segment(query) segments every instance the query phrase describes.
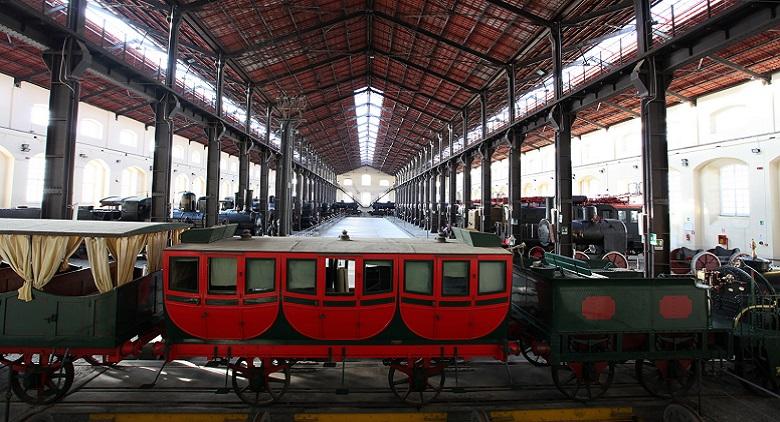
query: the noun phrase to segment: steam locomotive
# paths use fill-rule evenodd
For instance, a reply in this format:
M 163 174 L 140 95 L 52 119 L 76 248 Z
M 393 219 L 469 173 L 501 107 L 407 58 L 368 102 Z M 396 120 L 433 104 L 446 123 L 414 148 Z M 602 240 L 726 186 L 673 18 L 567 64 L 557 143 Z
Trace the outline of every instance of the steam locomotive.
M 231 197 L 220 201 L 220 211 L 218 217 L 218 222 L 226 224 L 237 224 L 236 233 L 239 236 L 244 230 L 248 230 L 254 236 L 262 235 L 263 231 L 263 223 L 261 215 L 258 211 L 258 203 L 254 202 L 249 199 L 244 209 L 235 209 L 235 202 Z M 188 223 L 196 227 L 204 227 L 205 221 L 206 197 L 197 198 L 195 194 L 191 192 L 184 192 L 181 196 L 178 208 L 174 209 L 172 213 L 172 221 Z M 247 198 L 251 198 L 251 190 L 247 196 Z

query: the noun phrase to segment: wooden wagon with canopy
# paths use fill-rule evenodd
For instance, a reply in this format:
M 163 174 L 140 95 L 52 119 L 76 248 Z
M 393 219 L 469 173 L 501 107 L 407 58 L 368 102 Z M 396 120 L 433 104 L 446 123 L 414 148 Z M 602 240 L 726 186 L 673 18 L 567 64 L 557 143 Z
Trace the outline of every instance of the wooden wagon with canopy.
M 74 374 L 73 361 L 80 358 L 108 363 L 117 362 L 127 356 L 138 354 L 143 346 L 160 334 L 163 309 L 162 302 L 162 250 L 171 242 L 175 243 L 185 226 L 177 223 L 152 223 L 54 220 L 0 219 L 0 360 L 11 368 L 10 382 L 12 390 L 21 400 L 36 404 L 51 403 L 63 397 L 73 382 Z M 69 264 L 69 259 L 84 244 L 89 266 L 81 267 Z M 136 268 L 137 258 L 143 251 L 146 256 L 145 268 Z

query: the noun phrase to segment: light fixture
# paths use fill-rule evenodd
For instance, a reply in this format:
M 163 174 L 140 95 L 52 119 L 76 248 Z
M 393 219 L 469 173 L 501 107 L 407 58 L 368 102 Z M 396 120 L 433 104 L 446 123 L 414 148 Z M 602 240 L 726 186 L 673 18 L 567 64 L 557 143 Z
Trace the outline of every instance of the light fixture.
M 755 154 L 759 154 L 761 153 L 761 149 L 759 148 L 753 148 L 752 147 L 751 152 Z
M 538 69 L 534 72 L 539 76 L 544 76 L 545 74 L 544 70 Z
M 684 167 L 688 167 L 689 163 L 689 160 L 684 158 L 682 159 L 681 160 L 681 165 Z
M 84 153 L 80 153 L 79 156 L 81 158 L 87 158 L 87 155 Z
M 20 150 L 23 152 L 30 152 L 31 149 L 30 148 L 29 144 L 24 143 L 20 145 Z

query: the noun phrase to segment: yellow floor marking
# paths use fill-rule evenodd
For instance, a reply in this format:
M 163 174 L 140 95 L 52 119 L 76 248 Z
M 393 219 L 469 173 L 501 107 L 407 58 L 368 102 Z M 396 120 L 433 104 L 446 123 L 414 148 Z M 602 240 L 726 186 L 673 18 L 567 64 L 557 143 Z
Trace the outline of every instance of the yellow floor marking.
M 229 414 L 225 413 L 219 414 L 197 413 L 183 413 L 179 414 L 171 413 L 124 413 L 120 414 L 90 414 L 89 422 L 246 422 L 248 418 L 248 413 L 236 414 Z
M 446 422 L 447 418 L 447 414 L 442 412 L 441 413 L 427 412 L 418 413 L 409 412 L 407 413 L 311 413 L 295 414 L 294 422 L 340 422 L 344 421 L 355 422 Z
M 490 412 L 491 422 L 581 422 L 586 421 L 590 422 L 603 421 L 633 421 L 633 409 L 629 407 L 618 407 L 614 408 L 574 408 L 552 409 L 519 410 L 509 411 L 496 411 Z

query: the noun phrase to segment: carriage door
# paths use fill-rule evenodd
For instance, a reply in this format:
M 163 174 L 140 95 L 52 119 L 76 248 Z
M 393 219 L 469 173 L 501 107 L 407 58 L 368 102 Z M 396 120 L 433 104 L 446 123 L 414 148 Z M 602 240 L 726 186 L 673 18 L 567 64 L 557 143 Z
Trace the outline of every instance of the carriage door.
M 206 278 L 201 288 L 203 296 L 202 305 L 203 311 L 202 316 L 205 320 L 207 338 L 232 339 L 239 339 L 243 338 L 237 280 L 244 275 L 243 264 L 239 266 L 239 257 L 233 255 L 219 254 L 208 255 L 206 262 Z
M 358 310 L 360 321 L 357 338 L 364 339 L 377 335 L 391 323 L 396 310 L 395 291 L 396 270 L 392 256 L 373 256 L 364 258 L 362 268 L 362 277 L 358 279 L 360 287 L 359 294 Z
M 320 319 L 320 307 L 317 288 L 317 256 L 300 254 L 292 258 L 286 259 L 281 280 L 283 280 L 283 304 L 282 308 L 286 319 L 296 331 L 305 336 L 316 339 L 323 339 L 322 326 Z
M 402 262 L 403 268 L 402 272 L 403 276 L 400 297 L 400 307 L 401 315 L 405 324 L 412 332 L 421 337 L 429 339 L 436 338 L 434 330 L 435 324 L 434 289 L 434 261 L 433 256 L 414 255 L 414 260 L 406 260 Z
M 271 255 L 250 255 L 244 257 L 243 274 L 243 280 L 239 280 L 239 288 L 242 292 L 241 314 L 242 322 L 243 338 L 247 339 L 257 337 L 269 329 L 275 323 L 279 310 L 278 295 L 277 267 L 276 258 Z
M 439 258 L 437 268 L 437 272 L 434 285 L 437 304 L 434 327 L 435 337 L 439 339 L 458 339 L 471 338 L 474 322 L 471 314 L 475 292 L 474 288 L 476 275 L 474 269 L 474 260 L 466 257 L 448 258 Z
M 359 338 L 359 313 L 357 308 L 360 297 L 360 287 L 357 280 L 362 280 L 362 259 L 357 257 L 335 256 L 320 257 L 318 261 L 322 287 L 319 291 L 320 317 L 324 339 L 335 340 L 347 340 Z

